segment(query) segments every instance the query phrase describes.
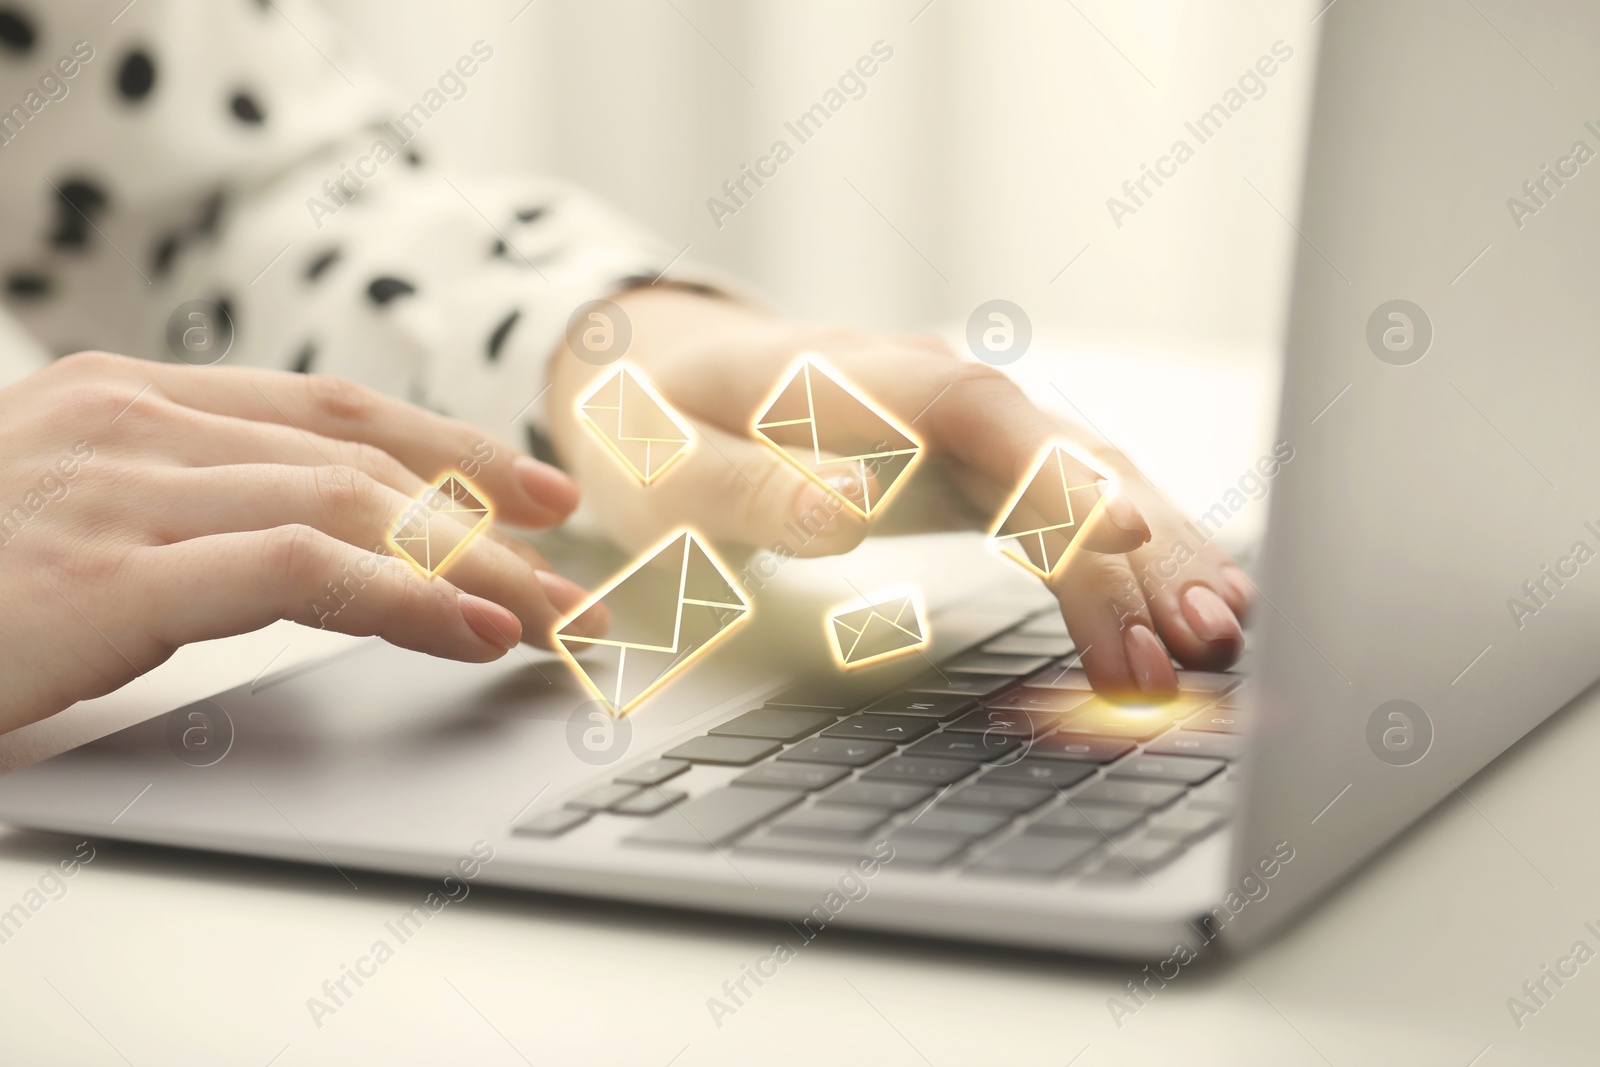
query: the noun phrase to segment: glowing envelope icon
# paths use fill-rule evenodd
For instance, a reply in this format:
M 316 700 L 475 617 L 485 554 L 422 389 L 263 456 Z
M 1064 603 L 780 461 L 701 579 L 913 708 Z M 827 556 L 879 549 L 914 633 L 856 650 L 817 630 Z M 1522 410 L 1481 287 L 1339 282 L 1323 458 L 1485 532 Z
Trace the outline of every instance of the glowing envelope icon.
M 642 483 L 649 484 L 657 478 L 675 461 L 686 454 L 693 436 L 690 426 L 660 395 L 646 377 L 637 369 L 624 365 L 603 379 L 578 401 L 578 413 L 591 429 Z
M 921 592 L 912 586 L 898 586 L 880 590 L 830 611 L 827 618 L 836 660 L 844 668 L 851 669 L 918 651 L 929 644 L 929 632 Z
M 897 484 L 902 481 L 920 454 L 920 444 L 902 426 L 814 353 L 804 354 L 755 420 L 754 434 L 860 515 L 869 516 L 885 502 Z M 850 474 L 863 489 L 862 499 L 853 499 L 824 479 Z M 795 452 L 809 459 L 810 466 L 796 457 Z
M 554 632 L 556 647 L 588 688 L 619 715 L 627 712 L 725 637 L 749 615 L 750 605 L 725 566 L 693 533 L 682 529 L 649 551 L 629 569 L 583 603 Z M 611 631 L 599 639 L 568 632 L 571 622 L 597 603 L 605 603 L 613 618 Z
M 411 505 L 398 521 L 391 536 L 392 546 L 428 575 L 437 575 L 462 552 L 471 540 L 490 524 L 492 515 L 489 507 L 464 480 L 452 475 L 446 477 Z
M 1049 578 L 1061 570 L 1076 549 L 1083 534 L 1102 515 L 1104 497 L 1115 488 L 1113 482 L 1082 457 L 1058 443 L 1048 446 L 1002 512 L 1002 518 L 991 534 L 991 541 L 1001 552 L 1042 578 Z

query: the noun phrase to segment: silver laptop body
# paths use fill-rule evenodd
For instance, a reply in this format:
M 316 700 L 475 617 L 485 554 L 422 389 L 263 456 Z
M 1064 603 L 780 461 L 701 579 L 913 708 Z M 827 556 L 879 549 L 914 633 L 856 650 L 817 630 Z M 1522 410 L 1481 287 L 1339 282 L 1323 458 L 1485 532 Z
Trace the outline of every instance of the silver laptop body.
M 758 599 L 754 622 L 618 725 L 604 718 L 555 658 L 525 650 L 489 666 L 452 665 L 373 643 L 314 668 L 222 694 L 0 779 L 0 820 L 43 830 L 303 861 L 357 884 L 371 870 L 783 919 L 797 944 L 830 924 L 1144 959 L 1260 937 L 1334 885 L 1600 673 L 1600 483 L 1594 267 L 1600 222 L 1600 89 L 1588 47 L 1600 32 L 1600 11 L 1580 4 L 1495 10 L 1493 25 L 1470 4 L 1341 0 L 1306 30 L 1322 39 L 1304 199 L 1295 221 L 1299 246 L 1278 436 L 1296 455 L 1275 477 L 1248 676 L 1184 675 L 1190 715 L 1073 730 L 1073 653 L 1046 596 L 1019 573 L 969 597 L 928 578 L 934 640 L 924 657 L 841 678 L 817 658 L 821 601 Z M 974 538 L 949 551 L 980 553 Z

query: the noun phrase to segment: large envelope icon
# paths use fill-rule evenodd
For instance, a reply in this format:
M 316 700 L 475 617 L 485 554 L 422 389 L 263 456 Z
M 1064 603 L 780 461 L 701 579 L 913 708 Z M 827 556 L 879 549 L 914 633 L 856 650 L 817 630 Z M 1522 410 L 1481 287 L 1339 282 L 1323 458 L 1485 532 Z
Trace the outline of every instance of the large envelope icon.
M 806 353 L 756 418 L 754 433 L 859 514 L 867 517 L 883 504 L 895 486 L 902 481 L 920 453 L 920 446 L 910 433 L 815 354 Z M 825 480 L 843 474 L 852 474 L 868 490 L 864 500 L 851 499 Z M 869 474 L 877 480 L 874 490 L 868 480 Z M 796 458 L 795 452 L 809 460 L 809 465 Z
M 843 668 L 850 669 L 916 651 L 926 646 L 929 640 L 926 616 L 920 592 L 913 587 L 895 587 L 879 591 L 828 612 L 828 624 L 837 661 Z
M 396 523 L 391 538 L 392 546 L 430 576 L 439 574 L 491 520 L 490 508 L 465 481 L 453 475 L 446 477 L 411 505 Z
M 1058 444 L 1049 446 L 1010 502 L 991 537 L 999 550 L 1042 578 L 1053 577 L 1065 564 L 1082 534 L 1102 513 L 1102 499 L 1112 483 L 1094 471 L 1085 460 Z M 1082 475 L 1086 467 L 1091 472 L 1088 480 Z
M 651 550 L 612 583 L 589 599 L 555 630 L 555 644 L 584 683 L 619 716 L 628 711 L 726 635 L 749 614 L 750 604 L 722 563 L 690 531 L 679 531 Z M 569 623 L 596 603 L 606 603 L 613 620 L 612 631 L 598 639 L 567 632 Z
M 686 453 L 693 435 L 689 424 L 660 395 L 646 377 L 637 369 L 624 365 L 596 385 L 578 404 L 579 415 L 632 473 L 645 484 L 652 482 L 672 463 Z

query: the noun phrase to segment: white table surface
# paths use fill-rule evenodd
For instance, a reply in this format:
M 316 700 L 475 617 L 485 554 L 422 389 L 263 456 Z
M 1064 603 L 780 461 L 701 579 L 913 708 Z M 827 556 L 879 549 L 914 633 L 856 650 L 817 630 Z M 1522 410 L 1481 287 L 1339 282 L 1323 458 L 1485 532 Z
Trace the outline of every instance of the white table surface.
M 429 890 L 423 882 L 361 873 L 356 890 L 331 870 L 101 844 L 92 860 L 0 946 L 0 1064 L 279 1065 L 350 1063 L 614 1064 L 689 1067 L 712 1064 L 1101 1065 L 1105 1064 L 1546 1066 L 1600 1062 L 1600 957 L 1584 966 L 1518 1027 L 1506 1002 L 1581 939 L 1600 952 L 1600 873 L 1600 848 L 1586 815 L 1600 809 L 1600 718 L 1588 693 L 1517 746 L 1279 939 L 1245 958 L 1214 957 L 1189 968 L 1119 1027 L 1107 1007 L 1135 967 L 827 930 L 718 1027 L 706 1001 L 768 950 L 784 928 L 775 924 L 479 889 L 431 921 L 331 1016 L 314 1021 L 306 1003 Z M 344 639 L 280 625 L 254 635 L 192 648 L 122 692 L 0 739 L 0 769 L 19 766 L 187 701 L 337 647 Z M 1191 439 L 1167 468 L 1156 457 L 1198 421 L 1195 411 L 1258 399 L 1238 376 L 1171 377 L 1171 398 L 1126 416 L 1095 392 L 1120 375 L 1085 356 L 1057 378 L 1104 434 L 1139 457 L 1190 506 L 1202 506 L 1248 464 L 1262 438 L 1252 427 L 1210 444 Z M 73 840 L 0 830 L 0 912 L 18 902 L 73 851 Z

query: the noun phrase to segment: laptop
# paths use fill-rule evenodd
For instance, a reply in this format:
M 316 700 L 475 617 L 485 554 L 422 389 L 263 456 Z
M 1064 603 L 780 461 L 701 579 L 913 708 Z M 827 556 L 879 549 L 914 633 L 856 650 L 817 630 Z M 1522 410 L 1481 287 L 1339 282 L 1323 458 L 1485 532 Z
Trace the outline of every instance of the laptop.
M 1272 478 L 1267 533 L 1252 566 L 1262 592 L 1246 661 L 1232 673 L 1181 672 L 1182 699 L 1107 716 L 1076 713 L 1089 698 L 1072 644 L 1048 598 L 1021 573 L 959 589 L 951 573 L 925 575 L 932 642 L 922 654 L 845 675 L 821 655 L 820 604 L 761 599 L 749 625 L 622 720 L 606 717 L 557 659 L 524 648 L 491 665 L 450 664 L 372 643 L 315 666 L 220 694 L 0 779 L 0 819 L 18 827 L 314 863 L 355 882 L 369 870 L 783 920 L 796 946 L 835 926 L 1181 964 L 1218 942 L 1245 948 L 1283 927 L 1600 674 L 1600 435 L 1594 255 L 1600 228 L 1600 78 L 1587 45 L 1600 33 L 1600 10 L 1336 0 L 1291 45 L 1318 69 L 1302 203 L 1278 203 L 1297 249 L 1276 435 L 1295 455 Z M 619 564 L 574 553 L 569 562 L 593 579 Z M 951 562 L 977 542 L 948 542 Z

